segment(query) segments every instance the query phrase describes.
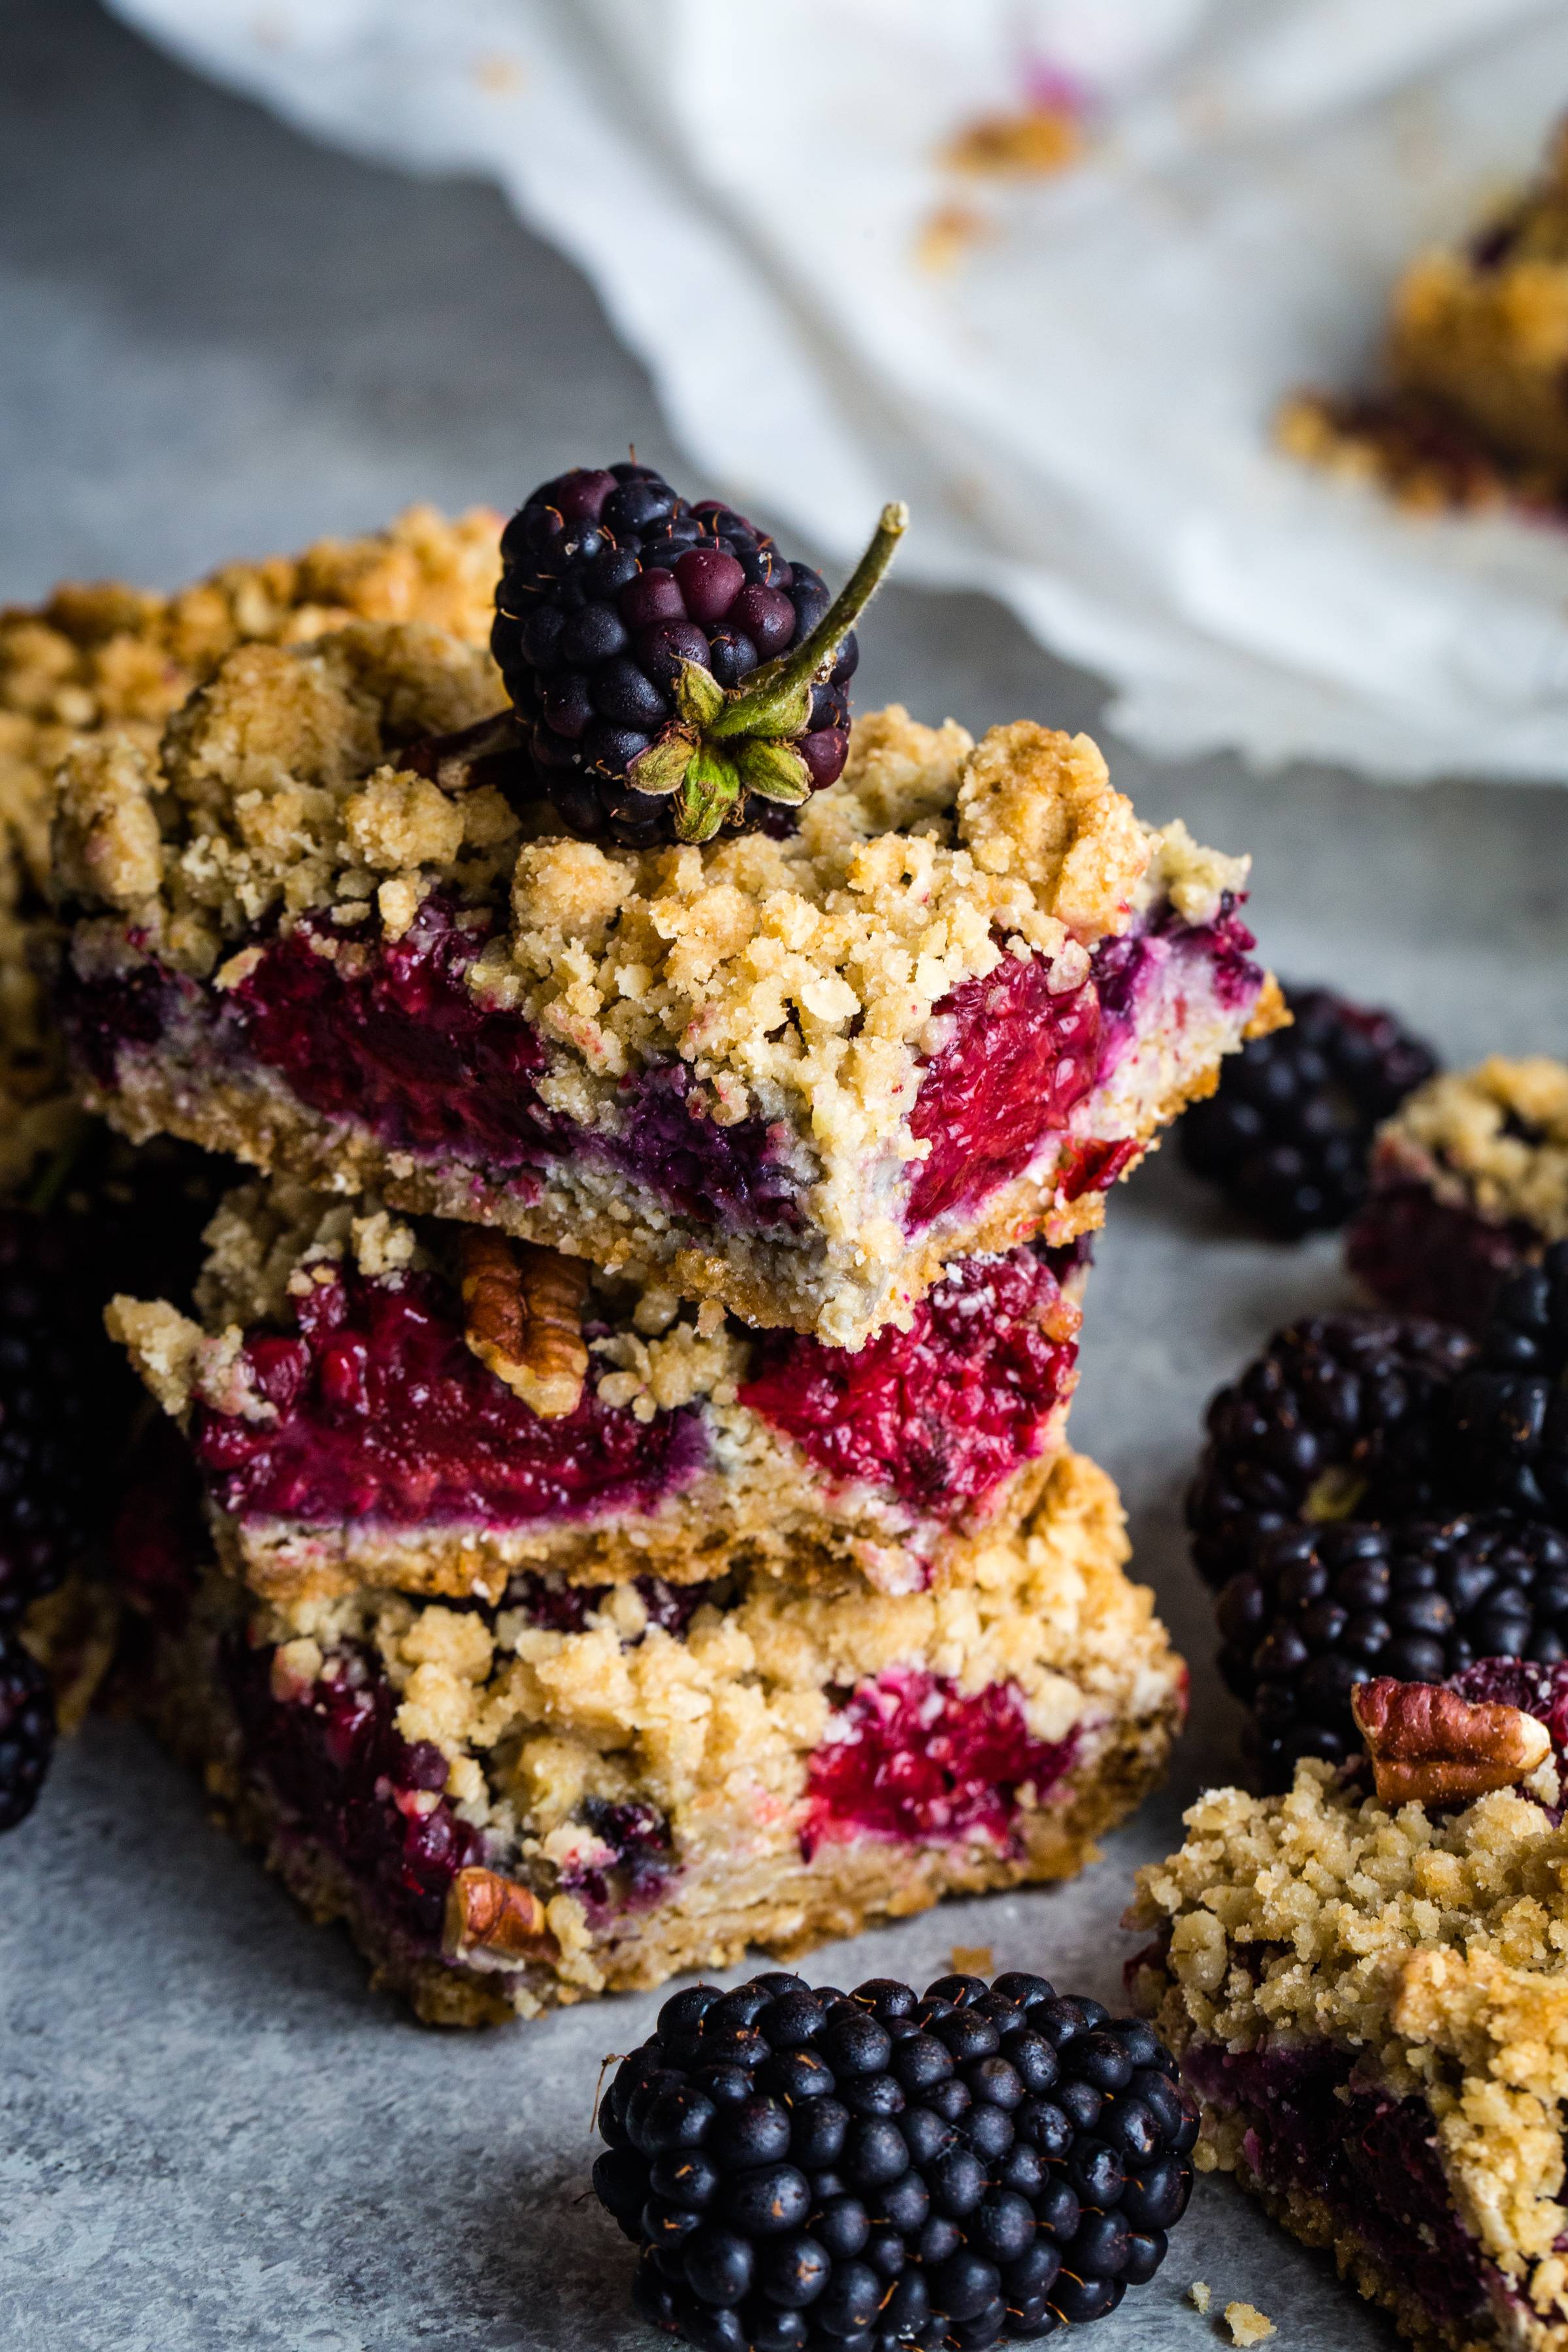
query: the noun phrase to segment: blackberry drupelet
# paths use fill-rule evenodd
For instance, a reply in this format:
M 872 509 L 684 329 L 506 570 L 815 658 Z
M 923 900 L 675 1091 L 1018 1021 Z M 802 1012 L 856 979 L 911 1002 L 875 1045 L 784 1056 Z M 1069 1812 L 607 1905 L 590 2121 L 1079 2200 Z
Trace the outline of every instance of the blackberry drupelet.
M 1568 1540 L 1560 1531 L 1500 1513 L 1378 1526 L 1357 1522 L 1280 1528 L 1258 1544 L 1252 1566 L 1226 1583 L 1216 1601 L 1221 1674 L 1252 1715 L 1244 1745 L 1267 1790 L 1289 1788 L 1296 1762 L 1304 1756 L 1340 1764 L 1361 1748 L 1349 1702 L 1354 1685 L 1380 1675 L 1411 1682 L 1443 1682 L 1485 1660 L 1515 1659 L 1544 1671 L 1568 1658 Z
M 720 830 L 776 820 L 841 773 L 848 741 L 847 684 L 858 659 L 851 625 L 879 581 L 904 525 L 903 509 L 890 508 L 845 592 L 832 601 L 817 572 L 784 560 L 772 538 L 715 499 L 687 503 L 651 468 L 633 463 L 571 470 L 536 489 L 505 529 L 492 646 L 527 743 L 525 796 L 548 800 L 567 829 L 582 837 L 632 846 L 709 839 Z
M 1262 1539 L 1300 1521 L 1321 1523 L 1351 1515 L 1378 1520 L 1436 1512 L 1467 1496 L 1452 1484 L 1451 1444 L 1446 1418 L 1450 1390 L 1475 1355 L 1475 1344 L 1459 1332 L 1433 1322 L 1372 1313 L 1310 1318 L 1279 1332 L 1237 1382 L 1215 1394 L 1205 1416 L 1210 1437 L 1185 1506 L 1194 1562 L 1215 1587 L 1253 1566 Z
M 1414 1088 L 1436 1073 L 1437 1061 L 1425 1045 L 1403 1030 L 1392 1014 L 1354 1005 L 1322 989 L 1286 988 L 1294 1025 L 1250 1041 L 1225 1066 L 1216 1094 L 1185 1112 L 1178 1129 L 1184 1161 L 1195 1174 L 1216 1182 L 1232 1208 L 1269 1235 L 1285 1241 L 1344 1223 L 1365 1194 L 1367 1166 L 1375 1129 Z
M 771 1972 L 730 1993 L 698 1985 L 665 2003 L 655 2036 L 622 2062 L 599 2114 L 607 2148 L 593 2168 L 595 2193 L 642 2252 L 632 2296 L 641 2315 L 704 2352 L 979 2351 L 1001 2340 L 1026 2341 L 1103 2315 L 1155 2273 L 1190 2193 L 1197 2116 L 1170 2055 L 1144 2023 L 1114 2020 L 1095 2001 L 1059 1998 L 1037 1976 L 944 1977 L 921 1998 L 907 1985 L 874 1979 L 848 1997 Z
M 0 1622 L 0 1833 L 17 1826 L 33 1809 L 47 1769 L 55 1740 L 54 1706 L 47 1675 L 23 1647 L 14 1630 Z
M 1478 1500 L 1500 1504 L 1568 1528 L 1568 1241 L 1549 1246 L 1540 1265 L 1518 1271 L 1502 1285 L 1481 1337 L 1478 1360 L 1455 1385 L 1451 1402 L 1452 1433 L 1461 1477 Z

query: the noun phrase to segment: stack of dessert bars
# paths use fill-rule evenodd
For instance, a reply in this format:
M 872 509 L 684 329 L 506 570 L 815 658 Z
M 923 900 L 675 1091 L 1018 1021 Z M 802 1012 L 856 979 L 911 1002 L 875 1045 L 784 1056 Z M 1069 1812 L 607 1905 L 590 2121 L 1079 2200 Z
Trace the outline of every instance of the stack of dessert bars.
M 1063 1442 L 1089 1246 L 1110 1186 L 1279 1003 L 1237 914 L 1247 865 L 1140 822 L 1091 742 L 1022 722 L 983 738 L 887 709 L 858 721 L 843 779 L 807 802 L 795 828 L 634 852 L 567 837 L 472 774 L 454 792 L 423 747 L 500 705 L 483 600 L 420 593 L 389 616 L 335 612 L 228 645 L 161 729 L 84 730 L 66 749 L 55 827 L 54 892 L 66 915 L 58 1005 L 79 1097 L 134 1141 L 169 1133 L 247 1163 L 211 1223 L 194 1300 L 117 1298 L 110 1323 L 158 1404 L 115 1544 L 137 1701 L 314 1914 L 344 1919 L 380 1974 L 429 2020 L 473 2023 L 809 1943 L 964 1892 L 1066 1876 L 1152 1782 L 1181 1715 L 1185 1675 L 1127 1559 L 1115 1488 Z

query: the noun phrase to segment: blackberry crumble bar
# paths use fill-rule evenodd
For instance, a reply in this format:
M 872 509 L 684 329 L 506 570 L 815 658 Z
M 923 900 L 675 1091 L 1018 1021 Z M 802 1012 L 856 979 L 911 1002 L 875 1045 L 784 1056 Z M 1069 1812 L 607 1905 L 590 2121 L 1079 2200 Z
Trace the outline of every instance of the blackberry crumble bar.
M 736 1960 L 751 1944 L 786 1953 L 923 1908 L 942 1895 L 1069 1876 L 1158 1778 L 1184 1706 L 1185 1675 L 1144 1590 L 1126 1580 L 1123 1517 L 1111 1482 L 1084 1458 L 1065 1454 L 1020 1533 L 978 1550 L 964 1587 L 890 1598 L 853 1577 L 817 1591 L 739 1571 L 695 1587 L 656 1579 L 594 1590 L 523 1570 L 495 1605 L 451 1607 L 376 1584 L 326 1598 L 261 1601 L 209 1561 L 189 1495 L 157 1471 L 130 1519 L 120 1568 L 134 1638 L 124 1683 L 172 1747 L 205 1770 L 209 1790 L 320 1921 L 342 1917 L 378 1973 L 429 2022 L 480 2023 Z
M 1296 2237 L 1333 2252 L 1338 2267 L 1415 2342 L 1556 2352 L 1568 2341 L 1568 2273 L 1563 2103 L 1568 2093 L 1568 1838 L 1560 1806 L 1564 1668 L 1486 1661 L 1443 1688 L 1386 1681 L 1361 1685 L 1356 1702 L 1376 1774 L 1303 1761 L 1289 1794 L 1254 1799 L 1233 1788 L 1210 1791 L 1185 1815 L 1186 1843 L 1167 1862 L 1143 1869 L 1128 1924 L 1157 1938 L 1129 1969 L 1142 2005 L 1174 2049 L 1205 2111 L 1196 2166 L 1228 2172 Z
M 1387 342 L 1384 386 L 1359 395 L 1302 394 L 1286 404 L 1278 424 L 1279 442 L 1293 456 L 1380 485 L 1406 506 L 1426 509 L 1491 505 L 1505 500 L 1557 509 L 1568 493 L 1568 405 L 1563 392 L 1568 360 L 1568 130 L 1558 130 L 1537 183 L 1479 226 L 1466 246 L 1418 256 L 1394 289 Z
M 38 971 L 37 936 L 46 904 L 55 781 L 65 755 L 86 738 L 110 735 L 153 753 L 165 721 L 240 644 L 304 642 L 355 619 L 426 621 L 479 646 L 488 640 L 499 562 L 500 515 L 479 508 L 453 520 L 422 505 L 410 509 L 384 530 L 352 539 L 322 539 L 298 555 L 230 564 L 172 595 L 107 583 L 61 584 L 38 606 L 0 608 L 0 1191 L 16 1192 L 37 1162 L 67 1139 L 76 1116 L 63 1076 L 58 1038 Z
M 955 1261 L 917 1307 L 908 1331 L 888 1326 L 857 1353 L 787 1330 L 757 1334 L 726 1316 L 485 1228 L 397 1219 L 373 1198 L 342 1204 L 282 1178 L 234 1192 L 213 1221 L 196 1321 L 166 1302 L 116 1298 L 108 1320 L 155 1395 L 186 1423 L 223 1563 L 269 1599 L 346 1593 L 363 1581 L 498 1603 L 513 1571 L 528 1566 L 592 1584 L 654 1574 L 687 1585 L 742 1563 L 837 1577 L 849 1566 L 885 1591 L 910 1591 L 959 1572 L 973 1538 L 1007 1531 L 1037 1499 L 1059 1445 L 1073 1385 L 1087 1243 L 1053 1254 L 1038 1244 Z
M 1512 1060 L 1494 1055 L 1472 1071 L 1438 1076 L 1413 1095 L 1380 1129 L 1372 1164 L 1370 1195 L 1347 1236 L 1347 1263 L 1369 1289 L 1401 1312 L 1436 1315 L 1478 1332 L 1488 1318 L 1502 1279 L 1568 1235 L 1568 1066 L 1546 1057 Z
M 1142 825 L 1090 741 L 1020 723 L 974 742 L 955 724 L 927 730 L 896 708 L 858 722 L 842 779 L 805 802 L 795 830 L 633 852 L 538 833 L 542 806 L 517 813 L 493 783 L 450 794 L 408 762 L 416 742 L 493 715 L 500 687 L 488 656 L 428 626 L 356 624 L 307 648 L 243 647 L 170 721 L 159 752 L 113 740 L 79 746 L 65 762 L 55 886 L 77 909 L 60 999 L 84 1100 L 136 1139 L 163 1129 L 344 1194 L 374 1188 L 398 1209 L 489 1224 L 738 1313 L 851 1347 L 910 1309 L 952 1259 L 1039 1238 L 1059 1247 L 1102 1221 L 1105 1193 L 1187 1100 L 1212 1090 L 1222 1056 L 1285 1017 L 1237 912 L 1247 865 L 1196 846 L 1182 824 Z

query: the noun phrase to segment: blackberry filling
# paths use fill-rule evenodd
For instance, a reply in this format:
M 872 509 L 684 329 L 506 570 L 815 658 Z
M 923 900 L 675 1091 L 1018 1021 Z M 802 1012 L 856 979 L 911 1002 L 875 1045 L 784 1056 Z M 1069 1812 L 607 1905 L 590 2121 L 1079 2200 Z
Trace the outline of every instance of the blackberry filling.
M 1415 1183 L 1373 1187 L 1347 1233 L 1345 1249 L 1347 1267 L 1384 1304 L 1399 1314 L 1441 1318 L 1471 1333 L 1479 1333 L 1493 1310 L 1503 1281 L 1539 1252 L 1540 1235 L 1521 1219 L 1498 1223 L 1439 1201 L 1426 1184 Z
M 1073 1768 L 1078 1744 L 1077 1731 L 1057 1743 L 1040 1741 L 1030 1733 L 1016 1690 L 1000 1683 L 968 1696 L 930 1674 L 896 1668 L 837 1696 L 835 1719 L 809 1764 L 806 1815 L 799 1836 L 803 1856 L 809 1861 L 821 1845 L 863 1836 L 915 1842 L 984 1836 L 1010 1848 L 1021 1792 L 1027 1786 L 1040 1805 Z

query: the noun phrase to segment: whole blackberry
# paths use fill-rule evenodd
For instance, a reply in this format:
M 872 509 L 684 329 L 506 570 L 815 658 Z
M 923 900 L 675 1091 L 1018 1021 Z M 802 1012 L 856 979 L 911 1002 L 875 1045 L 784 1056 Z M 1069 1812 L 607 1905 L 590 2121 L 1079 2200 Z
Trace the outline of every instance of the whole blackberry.
M 1323 989 L 1286 988 L 1293 1025 L 1249 1042 L 1226 1063 L 1216 1094 L 1187 1111 L 1177 1128 L 1183 1157 L 1192 1171 L 1216 1183 L 1234 1210 L 1274 1238 L 1288 1240 L 1343 1224 L 1365 1194 L 1367 1165 L 1375 1129 L 1438 1066 L 1428 1047 L 1402 1029 L 1392 1013 L 1356 1006 Z
M 1424 1684 L 1447 1680 L 1483 1660 L 1515 1659 L 1545 1670 L 1568 1658 L 1568 1538 L 1505 1512 L 1434 1521 L 1284 1527 L 1259 1542 L 1252 1566 L 1226 1583 L 1216 1602 L 1222 1675 L 1253 1716 L 1244 1744 L 1267 1789 L 1287 1788 L 1298 1759 L 1309 1756 L 1337 1764 L 1360 1751 L 1349 1700 L 1353 1685 L 1379 1675 Z
M 1451 1407 L 1453 1438 L 1460 1475 L 1477 1499 L 1499 1503 L 1568 1528 L 1568 1242 L 1550 1245 L 1539 1265 L 1523 1268 L 1503 1282 L 1480 1339 L 1479 1360 L 1454 1386 Z
M 492 648 L 528 745 L 523 793 L 549 801 L 569 832 L 628 846 L 708 840 L 721 828 L 763 822 L 748 795 L 780 815 L 840 775 L 848 746 L 847 683 L 858 661 L 852 625 L 880 578 L 907 520 L 902 507 L 888 507 L 866 555 L 836 601 L 812 568 L 785 561 L 770 536 L 715 499 L 688 504 L 651 468 L 632 463 L 571 470 L 537 488 L 505 529 Z
M 32 1810 L 47 1772 L 55 1740 L 54 1706 L 47 1679 L 13 1632 L 0 1623 L 0 1832 L 15 1828 Z
M 1451 1493 L 1447 1402 L 1452 1384 L 1475 1356 L 1474 1343 L 1448 1326 L 1371 1313 L 1314 1317 L 1280 1330 L 1237 1382 L 1215 1394 L 1205 1416 L 1209 1438 L 1185 1506 L 1195 1565 L 1215 1586 L 1254 1566 L 1262 1538 L 1303 1520 L 1318 1523 L 1356 1515 L 1380 1520 L 1440 1509 Z
M 1103 2315 L 1155 2273 L 1190 2193 L 1197 2116 L 1169 2053 L 1144 2023 L 1114 2021 L 1093 2000 L 1061 1999 L 1037 1976 L 943 1977 L 921 1998 L 905 1984 L 873 1979 L 848 1997 L 771 1972 L 730 1993 L 698 1985 L 666 2002 L 655 2035 L 622 2063 L 599 2115 L 608 2148 L 593 2168 L 595 2193 L 642 2252 L 632 2296 L 641 2315 L 704 2352 L 979 2351 L 1001 2340 L 1029 2340 Z

